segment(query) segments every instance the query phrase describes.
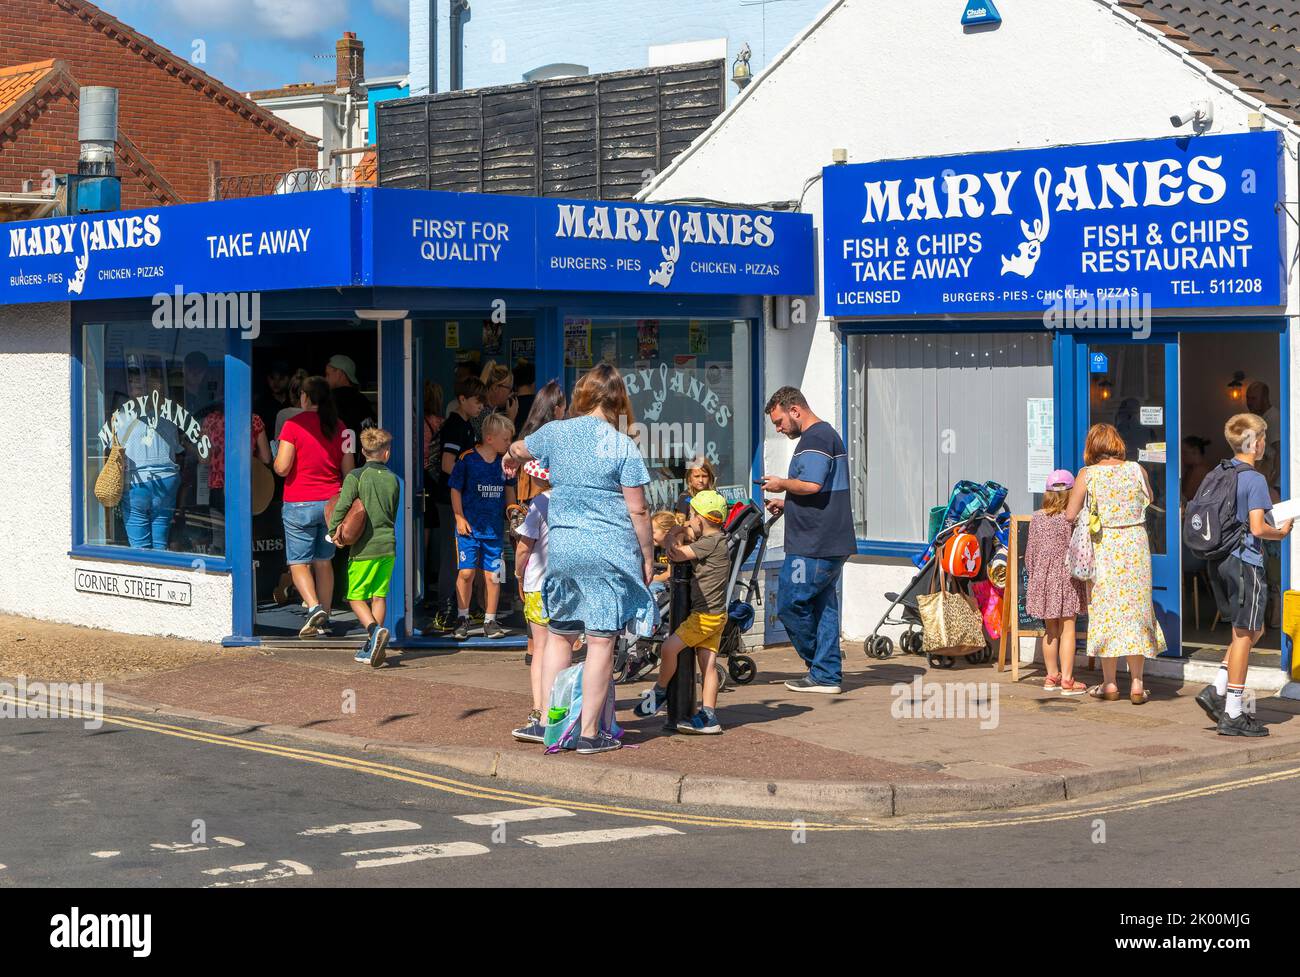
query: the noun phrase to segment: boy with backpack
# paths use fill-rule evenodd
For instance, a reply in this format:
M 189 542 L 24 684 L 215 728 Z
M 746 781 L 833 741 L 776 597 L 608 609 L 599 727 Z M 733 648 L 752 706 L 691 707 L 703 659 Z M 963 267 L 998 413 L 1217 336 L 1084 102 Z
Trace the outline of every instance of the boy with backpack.
M 367 633 L 367 640 L 353 660 L 377 668 L 384 664 L 390 633 L 384 626 L 386 603 L 395 556 L 395 520 L 400 498 L 400 487 L 397 476 L 386 466 L 391 454 L 392 434 L 380 428 L 372 427 L 361 431 L 360 440 L 365 464 L 349 473 L 344 480 L 328 526 L 328 531 L 332 536 L 344 520 L 354 501 L 360 499 L 364 507 L 365 525 L 356 541 L 349 547 L 347 600 Z
M 1268 729 L 1244 711 L 1243 698 L 1250 652 L 1263 633 L 1269 589 L 1265 574 L 1262 540 L 1284 540 L 1292 529 L 1292 519 L 1273 527 L 1269 515 L 1272 505 L 1267 478 L 1256 469 L 1266 450 L 1267 423 L 1256 414 L 1236 414 L 1225 423 L 1225 437 L 1235 455 L 1206 475 L 1193 500 L 1188 505 L 1183 529 L 1186 546 L 1210 563 L 1210 578 L 1221 615 L 1232 623 L 1232 640 L 1214 682 L 1199 693 L 1195 700 L 1216 724 L 1219 735 L 1258 737 L 1270 735 Z
M 636 709 L 638 715 L 652 717 L 666 704 L 668 684 L 676 670 L 678 655 L 685 649 L 695 649 L 702 678 L 702 707 L 694 716 L 677 724 L 678 732 L 713 736 L 723 732 L 715 712 L 719 685 L 715 664 L 722 634 L 727 621 L 726 593 L 731 564 L 727 538 L 722 529 L 728 510 L 727 502 L 721 494 L 711 489 L 698 492 L 690 500 L 691 516 L 686 525 L 668 531 L 664 546 L 670 560 L 693 562 L 690 615 L 661 646 L 660 674 L 656 683 Z

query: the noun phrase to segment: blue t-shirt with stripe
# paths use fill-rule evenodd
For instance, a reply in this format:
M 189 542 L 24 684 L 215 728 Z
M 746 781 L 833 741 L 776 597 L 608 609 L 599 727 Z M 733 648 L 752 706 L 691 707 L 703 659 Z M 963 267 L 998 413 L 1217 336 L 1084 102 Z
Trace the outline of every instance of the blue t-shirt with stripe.
M 789 467 L 788 478 L 820 484 L 821 490 L 810 495 L 787 493 L 785 511 L 785 551 L 789 554 L 819 559 L 833 559 L 852 555 L 857 549 L 852 515 L 847 452 L 839 434 L 826 421 L 818 421 L 802 433 Z

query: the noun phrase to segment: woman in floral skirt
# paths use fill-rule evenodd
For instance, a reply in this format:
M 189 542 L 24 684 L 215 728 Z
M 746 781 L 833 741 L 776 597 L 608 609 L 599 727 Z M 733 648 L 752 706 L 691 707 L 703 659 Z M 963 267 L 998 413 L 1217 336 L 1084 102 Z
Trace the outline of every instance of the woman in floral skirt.
M 1100 516 L 1101 531 L 1094 539 L 1094 575 L 1088 599 L 1087 655 L 1100 658 L 1104 682 L 1087 690 L 1090 696 L 1110 702 L 1119 699 L 1117 680 L 1118 660 L 1126 657 L 1130 676 L 1130 702 L 1141 705 L 1149 698 L 1143 683 L 1144 661 L 1166 650 L 1166 640 L 1155 617 L 1152 595 L 1151 558 L 1144 513 L 1153 496 L 1145 470 L 1127 459 L 1124 441 L 1113 425 L 1097 423 L 1089 429 L 1085 444 L 1085 463 L 1076 480 L 1066 512 L 1067 519 L 1086 518 L 1093 505 Z

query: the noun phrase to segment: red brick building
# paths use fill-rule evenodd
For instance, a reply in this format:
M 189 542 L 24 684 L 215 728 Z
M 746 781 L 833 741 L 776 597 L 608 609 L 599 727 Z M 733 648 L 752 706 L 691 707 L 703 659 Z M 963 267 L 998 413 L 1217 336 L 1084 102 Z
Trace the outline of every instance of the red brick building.
M 75 171 L 78 154 L 77 125 L 79 86 L 110 86 L 119 90 L 118 172 L 122 182 L 122 205 L 127 208 L 207 200 L 209 192 L 209 163 L 216 160 L 226 175 L 282 172 L 298 167 L 317 167 L 316 139 L 284 122 L 189 62 L 84 0 L 5 0 L 0 25 L 0 194 L 19 192 L 27 180 L 32 190 L 48 189 L 53 175 Z

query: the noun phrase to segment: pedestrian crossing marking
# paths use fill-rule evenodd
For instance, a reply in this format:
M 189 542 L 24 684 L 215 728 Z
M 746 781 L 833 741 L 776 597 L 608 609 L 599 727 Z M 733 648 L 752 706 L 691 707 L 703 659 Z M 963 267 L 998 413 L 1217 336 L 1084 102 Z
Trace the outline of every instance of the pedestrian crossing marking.
M 503 823 L 539 820 L 574 816 L 572 811 L 556 807 L 532 807 L 479 814 L 457 815 L 456 820 L 472 825 L 491 826 Z
M 521 836 L 520 841 L 537 847 L 550 848 L 586 844 L 605 843 L 637 838 L 674 835 L 681 835 L 683 832 L 665 825 L 651 825 L 639 827 L 589 830 L 536 835 Z
M 213 883 L 210 887 L 227 887 L 239 885 L 249 885 L 297 876 L 309 876 L 313 874 L 312 869 L 304 864 L 289 860 L 279 860 L 275 866 L 264 872 L 268 867 L 268 862 L 258 862 L 203 870 L 203 874 L 211 876 L 244 875 L 249 877 Z
M 431 843 L 344 852 L 344 857 L 379 856 L 372 858 L 362 858 L 353 866 L 357 869 L 384 867 L 431 859 L 485 854 L 489 852 L 488 848 L 479 844 L 468 842 L 451 842 L 447 843 Z
M 106 850 L 104 851 L 100 851 L 92 852 L 91 855 L 96 858 L 105 859 L 115 857 L 121 854 L 120 850 Z
M 418 830 L 421 826 L 417 823 L 405 820 L 382 820 L 378 821 L 347 823 L 310 828 L 297 833 L 301 836 L 316 836 L 341 834 L 356 835 L 413 830 Z

